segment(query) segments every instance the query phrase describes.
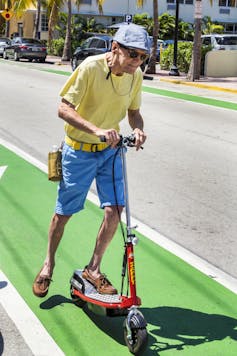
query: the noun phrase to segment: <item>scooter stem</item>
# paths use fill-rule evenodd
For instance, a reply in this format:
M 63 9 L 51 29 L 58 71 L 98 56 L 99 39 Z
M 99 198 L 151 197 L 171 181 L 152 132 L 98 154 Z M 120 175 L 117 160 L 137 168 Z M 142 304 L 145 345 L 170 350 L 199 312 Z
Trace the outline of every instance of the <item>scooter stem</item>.
M 127 240 L 128 242 L 132 242 L 132 233 L 131 224 L 130 209 L 129 204 L 128 185 L 127 173 L 126 156 L 126 148 L 123 146 L 122 145 L 121 152 L 122 166 L 123 170 L 124 186 L 125 205 L 126 221 L 127 236 Z

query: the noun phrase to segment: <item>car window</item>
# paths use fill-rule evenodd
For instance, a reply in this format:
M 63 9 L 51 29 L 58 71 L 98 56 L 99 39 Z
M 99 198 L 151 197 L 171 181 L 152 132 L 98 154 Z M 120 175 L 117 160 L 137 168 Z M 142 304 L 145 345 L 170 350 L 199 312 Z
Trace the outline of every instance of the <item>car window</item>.
M 203 38 L 203 42 L 202 40 L 203 45 L 211 45 L 211 38 L 210 37 L 207 37 Z
M 104 40 L 100 39 L 99 39 L 96 46 L 98 47 L 96 48 L 106 48 L 106 42 Z
M 90 48 L 98 48 L 98 44 L 97 46 L 98 41 L 101 41 L 99 39 L 95 38 L 94 40 L 93 38 L 90 44 Z
M 223 37 L 223 41 L 222 44 L 225 45 L 237 45 L 237 37 L 233 37 L 235 36 L 231 37 Z
M 22 43 L 39 44 L 41 44 L 41 42 L 39 40 L 30 38 L 23 38 L 22 41 Z
M 89 37 L 88 39 L 84 41 L 81 45 L 81 48 L 84 49 L 88 48 L 90 44 L 91 40 Z

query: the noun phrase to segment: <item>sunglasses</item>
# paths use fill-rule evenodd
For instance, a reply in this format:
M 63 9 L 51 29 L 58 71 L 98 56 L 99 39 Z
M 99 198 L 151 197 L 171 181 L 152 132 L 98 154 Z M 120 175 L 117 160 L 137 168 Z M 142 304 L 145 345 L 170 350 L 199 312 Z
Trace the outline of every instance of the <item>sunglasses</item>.
M 148 54 L 142 54 L 138 53 L 135 49 L 129 48 L 120 44 L 119 45 L 120 47 L 128 51 L 129 57 L 133 59 L 138 58 L 138 56 L 140 60 L 144 62 L 149 56 Z

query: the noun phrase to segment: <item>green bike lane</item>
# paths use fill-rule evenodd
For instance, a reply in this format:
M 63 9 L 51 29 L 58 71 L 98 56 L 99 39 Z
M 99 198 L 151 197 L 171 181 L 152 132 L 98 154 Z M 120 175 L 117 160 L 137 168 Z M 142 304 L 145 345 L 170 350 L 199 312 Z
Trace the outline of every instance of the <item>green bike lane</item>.
M 0 214 L 1 220 L 0 249 L 1 253 L 0 262 L 1 269 L 64 353 L 69 356 L 111 355 L 120 356 L 129 354 L 123 338 L 123 325 L 124 317 L 111 318 L 93 314 L 90 310 L 77 308 L 70 300 L 69 281 L 74 269 L 82 267 L 88 262 L 94 245 L 96 234 L 102 220 L 102 211 L 90 201 L 86 201 L 86 209 L 72 218 L 67 227 L 56 258 L 56 266 L 49 294 L 43 299 L 36 298 L 32 293 L 32 283 L 44 259 L 47 242 L 47 230 L 55 202 L 57 185 L 47 180 L 46 174 L 3 146 L 0 146 L 0 166 L 8 166 L 0 180 Z M 182 260 L 148 239 L 147 237 L 137 233 L 140 241 L 135 249 L 137 282 L 137 291 L 142 300 L 141 310 L 148 323 L 149 342 L 145 355 L 182 355 L 233 356 L 237 354 L 237 295 L 227 289 Z M 123 247 L 123 240 L 119 229 L 104 258 L 102 268 L 118 289 L 121 282 L 121 267 Z

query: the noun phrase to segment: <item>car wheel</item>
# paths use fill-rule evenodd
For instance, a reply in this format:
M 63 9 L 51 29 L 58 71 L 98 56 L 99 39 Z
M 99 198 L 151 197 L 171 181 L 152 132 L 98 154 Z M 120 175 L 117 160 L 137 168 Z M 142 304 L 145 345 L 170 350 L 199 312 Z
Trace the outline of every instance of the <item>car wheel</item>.
M 6 61 L 8 58 L 8 57 L 5 51 L 3 53 L 3 57 Z
M 73 72 L 77 67 L 78 65 L 79 64 L 77 59 L 78 58 L 74 57 L 73 56 L 71 64 Z
M 14 52 L 14 59 L 15 61 L 19 61 L 19 57 L 17 52 Z
M 40 63 L 45 63 L 46 58 L 45 60 L 45 58 L 42 58 L 40 59 L 39 60 Z

